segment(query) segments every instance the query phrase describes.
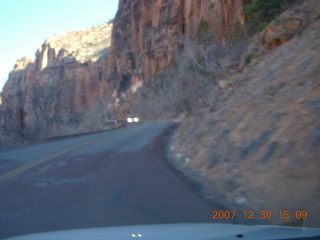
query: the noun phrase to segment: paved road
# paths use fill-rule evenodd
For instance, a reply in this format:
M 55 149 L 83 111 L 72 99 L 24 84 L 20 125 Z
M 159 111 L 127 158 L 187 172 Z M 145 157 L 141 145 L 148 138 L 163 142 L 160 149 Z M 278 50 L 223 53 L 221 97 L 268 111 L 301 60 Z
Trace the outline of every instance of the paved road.
M 211 222 L 211 211 L 216 209 L 175 174 L 166 164 L 162 157 L 160 144 L 164 131 L 173 125 L 169 123 L 149 123 L 137 124 L 111 131 L 35 144 L 0 152 L 0 239 L 23 234 L 59 230 L 112 226 L 165 223 L 202 222 Z

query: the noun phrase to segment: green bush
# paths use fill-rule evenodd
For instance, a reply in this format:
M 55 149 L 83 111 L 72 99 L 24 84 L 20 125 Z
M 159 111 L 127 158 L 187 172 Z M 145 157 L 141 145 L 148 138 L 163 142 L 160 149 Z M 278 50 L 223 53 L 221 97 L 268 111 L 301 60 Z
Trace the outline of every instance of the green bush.
M 252 32 L 258 32 L 262 30 L 277 16 L 281 13 L 283 8 L 282 9 L 283 4 L 289 3 L 295 1 L 293 0 L 253 0 L 253 2 L 246 7 L 245 11 L 248 18 L 248 20 L 252 27 Z
M 213 40 L 214 36 L 213 32 L 209 33 L 208 32 L 208 23 L 203 19 L 201 19 L 200 23 L 197 30 L 197 43 L 199 44 L 203 44 L 208 45 Z
M 244 64 L 248 64 L 250 63 L 252 58 L 257 55 L 256 51 L 257 52 L 259 48 L 254 44 L 250 44 L 248 47 L 247 51 L 244 54 L 243 52 L 242 59 L 242 63 Z
M 233 40 L 232 38 L 233 43 L 235 43 L 243 41 L 246 39 L 245 33 L 244 29 L 239 20 L 237 20 L 234 26 L 233 35 Z

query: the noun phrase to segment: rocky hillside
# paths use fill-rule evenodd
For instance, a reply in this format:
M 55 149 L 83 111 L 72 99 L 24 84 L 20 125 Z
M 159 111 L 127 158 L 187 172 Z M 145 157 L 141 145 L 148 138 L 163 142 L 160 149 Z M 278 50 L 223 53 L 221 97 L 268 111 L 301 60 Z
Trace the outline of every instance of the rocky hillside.
M 263 224 L 268 223 L 277 224 L 291 221 L 304 226 L 319 227 L 320 195 L 320 117 L 320 83 L 319 78 L 320 50 L 320 1 L 307 1 L 300 5 L 295 5 L 281 15 L 251 41 L 251 45 L 243 55 L 243 62 L 239 66 L 238 73 L 228 78 L 217 79 L 217 84 L 207 96 L 208 105 L 182 121 L 171 142 L 170 151 L 172 164 L 200 185 L 209 198 L 225 206 L 227 210 L 252 211 L 258 214 L 261 210 L 274 212 L 272 219 L 259 221 Z M 294 213 L 298 210 L 309 211 L 308 219 L 299 222 L 294 216 L 289 219 L 280 219 L 278 212 L 284 210 Z M 247 219 L 246 224 L 258 222 Z
M 89 131 L 103 126 L 107 113 L 106 98 L 104 94 L 106 87 L 106 64 L 111 38 L 112 23 L 105 23 L 85 31 L 71 32 L 48 38 L 42 46 L 37 51 L 35 60 L 24 58 L 18 60 L 3 89 L 1 111 L 0 125 L 3 131 L 2 137 L 3 143 L 16 142 L 21 136 L 21 126 L 23 129 L 24 141 L 30 141 L 60 135 Z M 25 116 L 22 126 L 20 115 L 21 110 Z

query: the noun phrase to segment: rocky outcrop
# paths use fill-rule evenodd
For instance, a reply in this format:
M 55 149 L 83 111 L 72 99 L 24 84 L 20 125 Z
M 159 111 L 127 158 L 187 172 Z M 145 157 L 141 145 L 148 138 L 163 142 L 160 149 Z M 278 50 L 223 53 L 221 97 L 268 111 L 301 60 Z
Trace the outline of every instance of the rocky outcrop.
M 85 63 L 89 61 L 96 62 L 101 56 L 106 57 L 111 40 L 111 33 L 113 24 L 105 23 L 87 30 L 70 32 L 69 32 L 56 36 L 51 37 L 47 39 L 43 45 L 37 50 L 36 55 L 36 69 L 41 71 L 48 66 L 56 64 L 60 64 L 61 60 L 72 62 L 74 60 L 80 63 Z
M 13 70 L 15 71 L 24 70 L 31 67 L 32 65 L 33 67 L 34 60 L 31 59 L 26 57 L 24 57 L 22 58 L 17 60 Z
M 249 0 L 228 0 L 230 1 L 220 0 L 169 0 L 165 1 L 159 0 L 151 1 L 143 0 L 139 1 L 127 0 L 120 0 L 118 12 L 114 21 L 114 27 L 112 35 L 112 45 L 110 53 L 110 59 L 108 67 L 109 81 L 113 81 L 116 89 L 118 93 L 125 92 L 135 92 L 140 86 L 152 82 L 157 71 L 170 67 L 174 62 L 175 56 L 179 50 L 183 49 L 185 43 L 184 39 L 194 40 L 199 42 L 206 41 L 214 41 L 218 40 L 224 43 L 232 36 L 234 24 L 238 21 L 243 24 L 245 20 L 244 9 Z
M 2 96 L 3 102 L 1 106 L 1 113 L 0 125 L 5 128 L 7 134 L 13 137 L 19 132 L 21 127 L 19 113 L 21 108 L 26 114 L 23 123 L 23 130 L 26 140 L 38 139 L 63 134 L 81 131 L 90 131 L 91 128 L 99 125 L 107 114 L 106 98 L 105 94 L 106 86 L 106 63 L 110 44 L 112 24 L 105 23 L 88 30 L 76 32 L 71 32 L 67 33 L 47 39 L 43 45 L 37 50 L 35 60 L 24 58 L 18 60 L 13 70 L 10 74 L 7 82 L 3 89 Z
M 249 53 L 251 59 L 247 59 L 247 63 L 253 60 L 259 59 L 265 54 L 274 49 L 289 42 L 291 40 L 300 36 L 301 36 L 302 32 L 315 22 L 319 17 L 320 8 L 314 4 L 312 0 L 309 5 L 304 5 L 303 8 L 297 8 L 297 7 L 289 9 L 279 16 L 268 25 L 265 29 L 255 36 L 255 38 L 251 44 L 253 51 Z M 304 2 L 300 2 L 301 5 Z

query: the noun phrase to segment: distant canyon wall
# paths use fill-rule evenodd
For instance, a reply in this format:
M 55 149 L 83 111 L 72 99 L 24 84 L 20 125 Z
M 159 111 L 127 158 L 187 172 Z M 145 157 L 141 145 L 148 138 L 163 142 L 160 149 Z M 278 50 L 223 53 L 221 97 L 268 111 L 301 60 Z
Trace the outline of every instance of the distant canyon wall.
M 23 130 L 26 140 L 33 140 L 72 133 L 89 131 L 98 126 L 107 117 L 108 109 L 106 96 L 107 88 L 106 79 L 108 47 L 110 46 L 110 37 L 112 25 L 106 23 L 85 31 L 72 32 L 50 38 L 37 50 L 35 60 L 26 58 L 19 59 L 10 74 L 8 80 L 3 88 L 1 109 L 0 126 L 3 131 L 2 140 L 6 141 L 14 136 L 21 135 L 21 124 L 20 109 L 24 110 Z

